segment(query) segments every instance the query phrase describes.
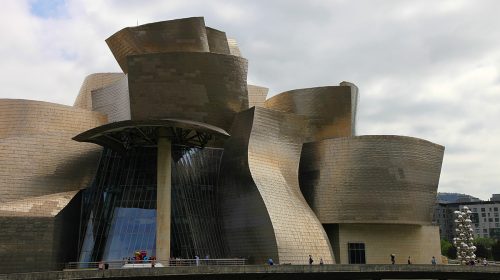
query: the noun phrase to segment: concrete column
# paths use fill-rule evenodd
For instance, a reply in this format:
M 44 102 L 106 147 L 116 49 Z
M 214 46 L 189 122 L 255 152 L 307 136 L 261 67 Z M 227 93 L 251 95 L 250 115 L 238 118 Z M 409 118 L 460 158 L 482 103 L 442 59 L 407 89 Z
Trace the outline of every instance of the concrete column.
M 157 219 L 156 242 L 156 257 L 163 265 L 168 266 L 168 261 L 170 257 L 171 216 L 171 142 L 166 136 L 166 129 L 161 127 L 158 140 L 157 163 Z

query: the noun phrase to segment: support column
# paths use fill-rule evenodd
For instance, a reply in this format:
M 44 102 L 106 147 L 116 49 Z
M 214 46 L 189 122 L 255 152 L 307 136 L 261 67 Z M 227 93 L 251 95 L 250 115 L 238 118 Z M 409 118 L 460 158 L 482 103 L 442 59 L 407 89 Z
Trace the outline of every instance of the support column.
M 156 258 L 161 261 L 163 265 L 168 266 L 168 261 L 170 257 L 171 216 L 171 142 L 167 137 L 165 128 L 160 128 L 158 140 L 157 161 L 157 197 L 156 240 Z

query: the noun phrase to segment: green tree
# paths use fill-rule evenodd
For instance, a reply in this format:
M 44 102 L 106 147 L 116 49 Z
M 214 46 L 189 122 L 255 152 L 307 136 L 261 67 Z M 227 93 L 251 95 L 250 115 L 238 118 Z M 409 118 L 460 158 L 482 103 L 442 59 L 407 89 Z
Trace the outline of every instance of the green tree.
M 477 248 L 475 253 L 477 257 L 482 258 L 492 259 L 492 247 L 495 243 L 494 239 L 488 238 L 477 238 L 474 240 L 474 244 Z
M 449 249 L 454 246 L 447 240 L 443 239 L 442 238 L 440 242 L 441 246 L 441 253 L 444 257 L 445 256 L 449 257 L 448 254 Z
M 491 247 L 492 256 L 495 261 L 500 261 L 500 240 L 496 240 L 498 241 Z

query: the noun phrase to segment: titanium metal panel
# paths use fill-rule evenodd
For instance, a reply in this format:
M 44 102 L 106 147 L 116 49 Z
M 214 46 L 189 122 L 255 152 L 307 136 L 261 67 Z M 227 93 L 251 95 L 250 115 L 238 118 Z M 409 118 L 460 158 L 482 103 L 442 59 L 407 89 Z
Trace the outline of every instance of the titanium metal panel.
M 242 55 L 237 42 L 236 40 L 232 38 L 228 38 L 228 43 L 230 51 L 231 56 L 232 55 L 241 57 Z
M 101 114 L 68 106 L 38 101 L 7 99 L 0 99 L 0 167 L 0 203 L 37 196 L 82 189 L 88 186 L 94 175 L 101 148 L 92 144 L 78 143 L 70 139 L 76 134 L 100 125 L 106 122 L 106 117 Z
M 109 123 L 127 120 L 131 120 L 130 105 L 130 101 L 128 87 L 128 80 L 126 75 L 123 75 L 123 77 L 117 81 L 105 87 L 92 91 L 92 110 L 107 115 Z
M 334 263 L 332 251 L 326 233 L 303 197 L 298 184 L 298 167 L 303 140 L 303 131 L 307 123 L 303 117 L 258 107 L 254 107 L 237 115 L 232 128 L 232 135 L 226 144 L 223 158 L 221 199 L 224 227 L 231 254 L 237 256 L 245 256 L 255 263 L 261 263 L 271 257 L 278 263 L 306 264 L 308 260 L 308 255 L 313 255 L 316 259 L 323 258 L 325 263 Z
M 76 99 L 73 105 L 74 107 L 88 110 L 92 110 L 93 104 L 92 105 L 91 91 L 99 89 L 105 87 L 112 84 L 126 76 L 122 73 L 95 73 L 87 76 L 84 80 L 81 87 Z
M 189 120 L 205 123 L 219 127 L 227 131 L 230 127 L 235 114 L 248 108 L 248 98 L 246 78 L 247 74 L 247 60 L 236 56 L 211 53 L 178 52 L 174 53 L 164 53 L 128 56 L 130 103 L 132 120 L 143 120 L 171 118 Z
M 351 136 L 355 133 L 355 118 L 357 103 L 357 89 L 353 89 L 354 86 L 344 82 L 339 86 L 331 86 L 311 88 L 299 89 L 284 92 L 270 98 L 265 101 L 265 107 L 271 109 L 283 112 L 296 114 L 304 116 L 309 120 L 310 134 L 306 142 L 315 141 L 329 138 Z
M 206 27 L 206 30 L 207 36 L 210 52 L 224 54 L 230 55 L 230 51 L 228 43 L 228 40 L 225 32 L 221 31 L 208 27 Z
M 80 208 L 80 198 L 77 191 L 72 191 L 4 203 L 0 207 L 0 260 L 0 273 L 26 272 L 56 270 L 61 270 L 65 262 L 75 261 L 77 256 L 78 226 L 78 215 Z
M 435 203 L 444 151 L 444 147 L 421 139 L 402 136 L 373 136 L 345 137 L 304 144 L 300 166 L 300 185 L 306 199 L 322 224 L 347 223 L 409 224 L 426 225 L 431 224 L 433 207 Z
M 247 86 L 249 103 L 249 107 L 257 106 L 261 107 L 265 107 L 265 103 L 266 99 L 269 89 L 264 87 L 249 84 Z
M 179 51 L 190 52 L 210 52 L 207 34 L 203 17 L 188 18 L 158 22 L 142 25 L 135 27 L 127 27 L 117 32 L 107 39 L 106 42 L 114 56 L 124 73 L 128 73 L 127 56 L 134 55 L 152 53 L 177 52 Z

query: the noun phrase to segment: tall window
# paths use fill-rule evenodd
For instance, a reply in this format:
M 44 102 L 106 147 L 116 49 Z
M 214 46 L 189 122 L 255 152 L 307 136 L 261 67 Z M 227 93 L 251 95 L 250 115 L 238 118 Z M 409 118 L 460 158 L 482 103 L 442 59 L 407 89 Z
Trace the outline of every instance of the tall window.
M 365 244 L 363 243 L 348 243 L 348 252 L 349 264 L 364 264 L 366 263 L 365 252 Z

